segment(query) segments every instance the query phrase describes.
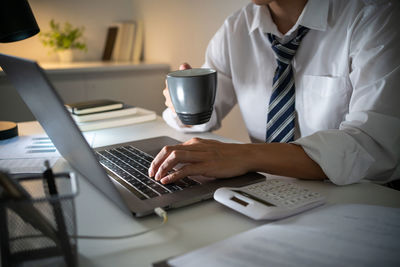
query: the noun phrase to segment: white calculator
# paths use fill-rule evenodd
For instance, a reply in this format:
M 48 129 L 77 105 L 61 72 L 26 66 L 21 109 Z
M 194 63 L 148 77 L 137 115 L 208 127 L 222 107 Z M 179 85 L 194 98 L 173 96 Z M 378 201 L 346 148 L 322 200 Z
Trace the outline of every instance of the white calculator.
M 238 188 L 219 188 L 214 194 L 214 199 L 219 202 L 235 210 L 256 220 L 274 220 L 282 218 L 316 207 L 325 203 L 325 199 L 322 195 L 288 181 L 277 179 L 268 179 L 266 181 Z

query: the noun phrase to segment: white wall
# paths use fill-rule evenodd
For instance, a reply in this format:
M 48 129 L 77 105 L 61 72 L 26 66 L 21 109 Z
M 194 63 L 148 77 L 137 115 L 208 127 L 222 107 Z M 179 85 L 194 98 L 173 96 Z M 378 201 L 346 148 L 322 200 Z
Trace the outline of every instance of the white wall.
M 102 54 L 107 27 L 112 23 L 116 21 L 134 19 L 143 19 L 145 27 L 145 60 L 150 61 L 161 62 L 170 64 L 172 69 L 178 68 L 179 64 L 187 61 L 195 67 L 202 65 L 207 44 L 227 16 L 247 4 L 250 0 L 132 0 L 29 0 L 29 1 L 42 32 L 49 29 L 48 23 L 52 18 L 61 22 L 68 21 L 77 26 L 85 25 L 85 35 L 88 46 L 88 52 L 78 54 L 78 60 L 100 60 Z M 49 50 L 41 45 L 38 35 L 29 39 L 15 43 L 0 44 L 0 52 L 42 61 L 57 61 L 56 54 L 48 54 Z M 216 133 L 246 142 L 248 138 L 239 110 L 236 106 L 223 122 L 223 128 Z
M 171 63 L 172 68 L 177 68 L 181 62 L 187 61 L 195 66 L 199 66 L 203 63 L 204 55 L 208 42 L 223 23 L 225 18 L 249 2 L 249 0 L 153 0 L 133 0 L 133 7 L 136 16 L 144 19 L 146 30 L 146 49 L 145 54 L 147 59 L 161 60 Z
M 204 61 L 204 56 L 208 42 L 223 23 L 225 18 L 248 3 L 249 0 L 155 0 L 133 0 L 133 6 L 136 17 L 144 19 L 145 31 L 145 56 L 146 60 L 159 60 L 170 63 L 172 69 L 177 69 L 182 62 L 188 62 L 194 67 L 198 67 L 202 65 Z M 246 130 L 238 107 L 236 106 L 228 116 L 223 121 L 222 128 L 215 133 L 245 142 L 249 141 L 248 135 Z
M 119 20 L 133 19 L 132 8 L 133 4 L 132 0 L 29 0 L 32 9 L 39 26 L 42 32 L 49 30 L 49 22 L 51 19 L 63 23 L 68 21 L 75 26 L 85 26 L 85 36 L 88 47 L 88 53 L 78 53 L 79 60 L 100 60 L 102 55 L 107 28 L 112 23 Z M 49 48 L 46 48 L 40 43 L 38 35 L 33 37 L 19 42 L 2 44 L 0 42 L 0 52 L 4 53 L 33 59 L 41 61 L 56 61 L 57 57 L 54 53 L 49 54 Z

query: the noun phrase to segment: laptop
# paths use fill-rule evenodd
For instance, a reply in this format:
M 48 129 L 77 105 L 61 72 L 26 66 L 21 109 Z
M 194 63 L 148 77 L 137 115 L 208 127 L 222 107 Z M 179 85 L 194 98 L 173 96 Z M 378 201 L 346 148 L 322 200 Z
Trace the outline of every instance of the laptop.
M 166 209 L 176 208 L 211 198 L 215 190 L 223 186 L 232 187 L 238 187 L 261 181 L 266 178 L 260 174 L 252 173 L 227 179 L 204 179 L 197 177 L 187 177 L 174 184 L 164 185 L 147 176 L 147 171 L 151 161 L 164 146 L 178 144 L 177 140 L 164 136 L 92 149 L 89 145 L 67 110 L 64 104 L 47 77 L 43 69 L 34 61 L 7 55 L 0 54 L 0 65 L 28 107 L 44 129 L 60 153 L 79 174 L 124 212 L 140 217 L 153 213 L 154 208 L 159 207 Z

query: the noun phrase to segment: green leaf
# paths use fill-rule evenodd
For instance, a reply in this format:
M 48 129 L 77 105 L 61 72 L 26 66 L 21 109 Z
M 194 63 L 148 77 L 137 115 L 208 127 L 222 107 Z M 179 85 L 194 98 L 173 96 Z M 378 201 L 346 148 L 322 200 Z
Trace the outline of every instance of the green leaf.
M 70 49 L 75 48 L 80 50 L 87 51 L 87 46 L 83 40 L 84 27 L 74 27 L 70 22 L 65 22 L 63 26 L 60 26 L 60 23 L 55 22 L 52 18 L 49 23 L 50 27 L 50 31 L 40 33 L 39 36 L 40 40 L 44 46 L 49 46 L 55 51 L 59 50 Z

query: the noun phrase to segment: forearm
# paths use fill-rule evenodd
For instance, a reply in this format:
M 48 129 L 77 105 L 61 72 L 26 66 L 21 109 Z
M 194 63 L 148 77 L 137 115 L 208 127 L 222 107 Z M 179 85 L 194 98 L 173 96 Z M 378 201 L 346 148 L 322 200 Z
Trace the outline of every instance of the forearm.
M 149 169 L 149 177 L 153 177 L 164 184 L 170 183 L 191 175 L 201 175 L 206 177 L 225 178 L 241 175 L 251 171 L 259 172 L 263 172 L 285 176 L 307 179 L 322 179 L 326 177 L 319 165 L 309 158 L 300 145 L 276 143 L 270 144 L 239 144 L 225 143 L 214 140 L 210 140 L 197 138 L 193 138 L 184 143 L 177 145 L 164 147 L 153 161 Z M 169 173 L 176 165 L 184 162 L 184 166 Z
M 247 144 L 243 145 L 247 152 L 244 157 L 247 162 L 248 171 L 256 171 L 261 172 L 304 179 L 323 179 L 327 178 L 321 167 L 306 154 L 301 146 L 293 144 L 279 143 L 272 143 L 270 144 Z

